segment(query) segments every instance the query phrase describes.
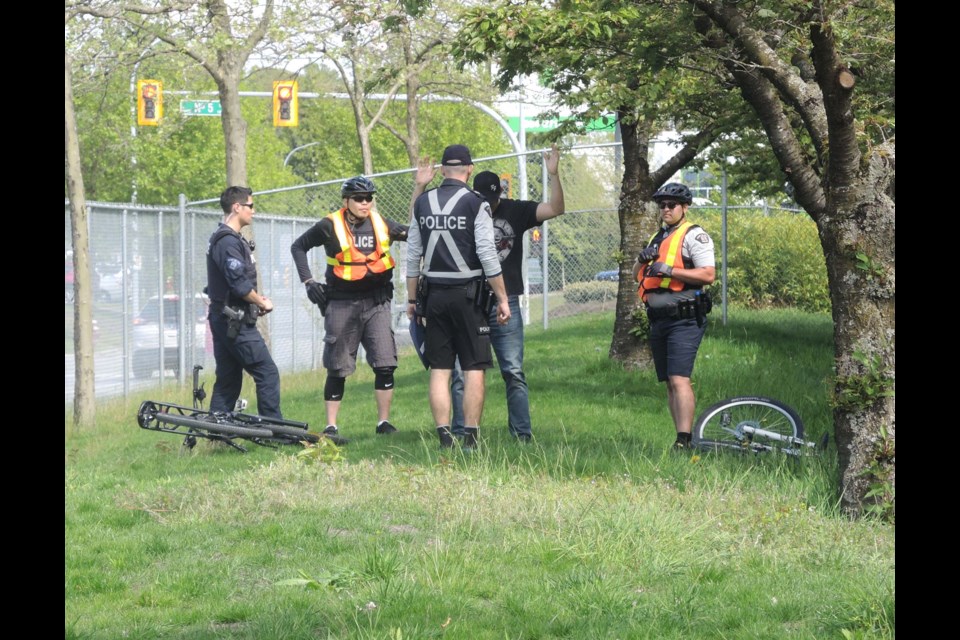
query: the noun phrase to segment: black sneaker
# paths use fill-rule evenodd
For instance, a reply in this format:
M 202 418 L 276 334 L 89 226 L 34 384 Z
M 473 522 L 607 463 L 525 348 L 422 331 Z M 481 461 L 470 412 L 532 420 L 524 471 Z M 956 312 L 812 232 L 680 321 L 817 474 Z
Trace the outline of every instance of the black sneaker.
M 479 427 L 465 427 L 465 436 L 463 441 L 462 450 L 466 453 L 472 453 L 478 446 Z
M 529 444 L 532 440 L 532 434 L 521 433 L 514 436 L 517 441 L 522 444 Z
M 389 421 L 383 420 L 376 428 L 376 433 L 381 435 L 386 434 L 391 434 L 396 432 L 397 428 L 392 425 Z
M 322 434 L 332 442 L 337 445 L 344 445 L 350 442 L 349 439 L 340 436 L 338 429 L 335 425 L 329 425 L 323 430 Z
M 448 427 L 438 427 L 437 432 L 440 440 L 440 444 L 441 448 L 452 448 L 454 445 L 454 438 Z
M 678 436 L 675 442 L 673 443 L 672 448 L 674 451 L 678 451 L 687 450 L 693 449 L 693 444 L 689 437 L 685 438 Z

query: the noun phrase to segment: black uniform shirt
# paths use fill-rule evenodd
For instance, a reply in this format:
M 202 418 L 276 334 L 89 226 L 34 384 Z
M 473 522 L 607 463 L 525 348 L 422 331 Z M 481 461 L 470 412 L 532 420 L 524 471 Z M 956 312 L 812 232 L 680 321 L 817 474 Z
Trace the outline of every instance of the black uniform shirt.
M 235 305 L 239 303 L 243 297 L 256 288 L 256 270 L 255 261 L 249 244 L 241 235 L 222 222 L 211 236 L 207 254 L 208 295 L 212 303 Z

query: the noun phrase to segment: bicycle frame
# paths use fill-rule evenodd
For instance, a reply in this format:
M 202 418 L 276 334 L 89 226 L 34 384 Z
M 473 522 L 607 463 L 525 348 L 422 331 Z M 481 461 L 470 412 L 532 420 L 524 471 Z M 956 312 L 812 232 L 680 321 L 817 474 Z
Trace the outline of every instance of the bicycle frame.
M 753 440 L 758 437 L 785 443 L 790 447 L 779 448 L 779 450 L 789 455 L 800 455 L 804 448 L 825 448 L 826 442 L 816 443 L 792 436 L 788 436 L 764 429 L 748 422 L 742 422 L 734 428 L 722 426 L 721 429 L 728 432 L 745 447 L 758 451 L 772 451 L 776 447 Z
M 204 411 L 201 407 L 206 394 L 199 379 L 200 364 L 194 367 L 193 408 L 175 404 L 148 400 L 142 403 L 137 414 L 138 425 L 143 429 L 185 435 L 183 446 L 192 449 L 196 443 L 196 438 L 205 438 L 222 442 L 242 452 L 247 452 L 246 448 L 234 442 L 234 438 L 243 438 L 262 446 L 276 448 L 272 443 L 318 442 L 319 436 L 309 433 L 307 423 L 236 412 L 216 412 Z

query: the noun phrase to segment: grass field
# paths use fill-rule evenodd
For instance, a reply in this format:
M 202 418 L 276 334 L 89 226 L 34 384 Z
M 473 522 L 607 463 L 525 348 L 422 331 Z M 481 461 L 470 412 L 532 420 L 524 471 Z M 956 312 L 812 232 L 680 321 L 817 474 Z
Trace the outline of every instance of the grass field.
M 98 427 L 67 436 L 65 480 L 65 621 L 67 638 L 844 638 L 886 638 L 895 636 L 895 528 L 872 521 L 849 521 L 837 511 L 835 455 L 800 460 L 671 453 L 673 434 L 662 387 L 651 373 L 627 372 L 607 360 L 612 313 L 554 321 L 548 333 L 530 327 L 525 354 L 536 442 L 524 447 L 507 436 L 503 382 L 491 372 L 479 451 L 470 456 L 439 452 L 426 401 L 426 376 L 412 352 L 402 356 L 392 420 L 402 431 L 389 437 L 376 436 L 372 372 L 364 366 L 348 380 L 340 427 L 354 441 L 341 449 L 346 461 L 328 464 L 298 460 L 294 446 L 275 451 L 254 446 L 246 456 L 202 441 L 192 452 L 181 451 L 179 437 L 137 429 L 135 411 L 142 398 L 189 404 L 189 389 L 98 406 Z M 796 407 L 814 438 L 831 425 L 826 395 L 831 363 L 829 317 L 787 312 L 733 312 L 728 327 L 710 326 L 693 375 L 700 408 L 734 394 L 770 395 Z M 322 429 L 322 372 L 284 377 L 284 415 Z

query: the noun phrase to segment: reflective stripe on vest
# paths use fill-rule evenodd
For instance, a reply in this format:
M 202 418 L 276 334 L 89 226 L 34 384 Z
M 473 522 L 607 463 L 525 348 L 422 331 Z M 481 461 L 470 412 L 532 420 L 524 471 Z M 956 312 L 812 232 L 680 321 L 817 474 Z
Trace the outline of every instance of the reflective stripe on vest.
M 381 273 L 396 266 L 389 253 L 390 242 L 389 229 L 380 214 L 374 211 L 369 212 L 377 248 L 372 254 L 364 254 L 355 247 L 353 235 L 344 219 L 346 209 L 341 209 L 326 216 L 332 221 L 336 236 L 341 248 L 341 252 L 334 257 L 327 256 L 326 262 L 333 267 L 334 275 L 342 280 L 361 280 L 366 274 L 368 269 L 374 273 Z
M 424 257 L 422 275 L 434 279 L 441 280 L 445 279 L 452 280 L 475 278 L 483 275 L 483 269 L 469 269 L 469 268 L 449 230 L 431 230 L 427 244 L 423 252 Z M 443 208 L 440 207 L 437 190 L 430 190 L 427 199 L 433 216 L 446 216 L 451 214 L 460 200 L 472 191 L 466 188 L 460 188 L 446 203 Z M 443 242 L 454 264 L 456 271 L 439 271 L 431 268 L 435 251 L 440 240 Z
M 683 268 L 682 247 L 684 238 L 689 229 L 697 225 L 685 220 L 671 234 L 667 243 L 661 243 L 657 260 L 675 268 Z M 638 292 L 643 300 L 646 301 L 648 291 L 660 288 L 675 291 L 683 291 L 687 285 L 678 279 L 667 277 L 649 277 L 644 275 L 648 265 L 645 265 L 638 275 L 639 287 Z M 650 239 L 651 244 L 658 234 L 654 234 Z

